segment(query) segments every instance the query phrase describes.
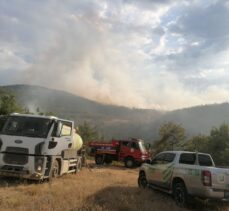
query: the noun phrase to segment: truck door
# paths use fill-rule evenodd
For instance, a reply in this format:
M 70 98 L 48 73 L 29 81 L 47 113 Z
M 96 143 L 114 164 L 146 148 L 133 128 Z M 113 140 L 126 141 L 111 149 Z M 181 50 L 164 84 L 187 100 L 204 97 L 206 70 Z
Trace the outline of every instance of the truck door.
M 151 169 L 151 173 L 150 180 L 151 180 L 153 184 L 160 186 L 164 188 L 168 188 L 170 184 L 171 176 L 172 176 L 174 163 L 173 162 L 175 158 L 175 154 L 173 153 L 162 153 L 158 155 L 157 155 L 153 161 L 152 160 Z
M 173 160 L 174 161 L 176 154 L 174 153 L 170 153 L 164 153 L 163 161 L 159 168 L 158 169 L 160 175 L 158 179 L 159 179 L 159 185 L 164 188 L 169 188 L 170 186 L 171 179 L 173 172 L 174 164 Z
M 73 123 L 72 122 L 64 121 L 60 120 L 60 121 L 54 123 L 54 125 L 52 133 L 48 141 L 47 148 L 46 147 L 47 152 L 45 152 L 49 155 L 61 155 L 61 152 L 66 149 L 71 148 L 72 144 L 73 127 Z
M 161 153 L 157 155 L 156 156 L 152 161 L 150 165 L 150 167 L 149 176 L 148 174 L 150 182 L 154 184 L 154 185 L 158 185 L 160 180 L 159 177 L 160 179 L 160 168 L 162 167 L 160 167 L 163 163 L 164 157 L 164 153 Z
M 123 160 L 124 158 L 128 156 L 130 148 L 129 146 L 128 146 L 130 142 L 128 141 L 120 141 L 120 147 L 119 156 L 119 160 Z

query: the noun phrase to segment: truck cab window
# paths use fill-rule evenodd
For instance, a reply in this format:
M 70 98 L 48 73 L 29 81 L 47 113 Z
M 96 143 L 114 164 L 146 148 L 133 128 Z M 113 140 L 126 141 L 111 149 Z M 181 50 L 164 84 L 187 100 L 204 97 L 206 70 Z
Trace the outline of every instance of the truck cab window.
M 180 156 L 179 163 L 182 164 L 194 165 L 196 161 L 196 153 L 182 153 Z
M 128 141 L 124 141 L 123 140 L 122 145 L 127 147 L 129 143 Z
M 72 124 L 69 122 L 62 122 L 62 125 L 61 134 L 59 135 L 64 136 L 71 136 L 72 132 Z
M 136 142 L 132 142 L 131 144 L 131 148 L 138 149 L 139 149 L 139 147 L 137 143 Z
M 170 163 L 174 161 L 175 155 L 174 153 L 165 153 L 164 160 L 165 165 L 166 163 Z
M 164 163 L 164 159 L 165 155 L 164 153 L 162 154 L 160 154 L 156 156 L 153 160 L 153 164 L 163 164 Z
M 209 155 L 202 154 L 198 154 L 198 159 L 200 167 L 201 166 L 213 166 L 213 165 L 212 161 Z

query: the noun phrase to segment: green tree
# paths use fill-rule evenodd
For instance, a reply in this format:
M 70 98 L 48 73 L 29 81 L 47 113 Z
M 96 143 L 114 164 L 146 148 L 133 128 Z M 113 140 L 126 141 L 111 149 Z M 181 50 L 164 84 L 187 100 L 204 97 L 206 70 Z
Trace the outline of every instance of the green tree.
M 183 142 L 185 139 L 185 129 L 179 124 L 177 124 L 173 122 L 167 122 L 162 125 L 161 126 L 159 132 L 160 139 L 154 144 L 155 150 L 157 152 L 165 150 L 173 150 L 174 148 L 178 148 L 182 147 Z
M 14 96 L 9 94 L 10 95 L 6 94 L 8 95 L 4 95 L 0 96 L 0 115 L 5 115 L 15 112 L 21 112 L 22 110 L 21 108 L 17 103 Z
M 207 153 L 210 153 L 209 145 L 210 141 L 209 136 L 201 135 L 197 135 L 199 136 L 194 136 L 194 137 L 187 141 L 184 148 L 185 148 L 185 150 L 191 151 L 195 151 Z
M 229 153 L 228 155 L 229 149 L 229 127 L 228 125 L 224 123 L 218 128 L 212 128 L 209 139 L 210 139 L 209 146 L 209 150 L 215 161 L 217 165 L 229 165 Z
M 229 127 L 228 125 L 224 123 L 217 128 L 215 127 L 211 129 L 210 135 L 206 136 L 201 135 L 193 137 L 193 138 L 188 141 L 185 147 L 186 150 L 195 151 L 197 151 L 211 154 L 216 164 L 216 165 L 225 166 L 229 166 Z
M 91 141 L 100 139 L 99 134 L 96 127 L 91 126 L 89 123 L 85 122 L 83 124 L 78 126 L 78 132 L 79 134 L 82 138 L 85 143 Z

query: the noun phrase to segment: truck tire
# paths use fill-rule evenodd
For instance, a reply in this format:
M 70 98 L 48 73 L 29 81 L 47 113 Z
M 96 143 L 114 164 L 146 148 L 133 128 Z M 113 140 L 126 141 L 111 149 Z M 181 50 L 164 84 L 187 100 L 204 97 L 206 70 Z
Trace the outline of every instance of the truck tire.
M 146 176 L 144 172 L 140 172 L 139 174 L 138 181 L 138 185 L 139 187 L 144 189 L 148 186 L 148 182 L 146 178 Z
M 133 158 L 129 157 L 128 156 L 125 160 L 125 167 L 129 168 L 133 168 L 135 164 Z
M 95 158 L 95 163 L 98 165 L 103 165 L 104 163 L 104 156 L 102 155 L 96 155 Z
M 76 173 L 81 171 L 82 167 L 82 159 L 80 157 L 79 159 L 76 166 Z
M 177 206 L 182 207 L 182 208 L 187 206 L 188 200 L 188 196 L 185 185 L 183 182 L 178 182 L 173 185 L 173 194 L 175 202 L 176 202 Z
M 108 166 L 109 165 L 112 163 L 112 158 L 108 156 L 106 156 L 105 158 L 105 162 Z
M 54 178 L 58 177 L 59 175 L 60 165 L 59 167 L 59 162 L 55 159 L 52 166 L 51 173 L 51 177 Z

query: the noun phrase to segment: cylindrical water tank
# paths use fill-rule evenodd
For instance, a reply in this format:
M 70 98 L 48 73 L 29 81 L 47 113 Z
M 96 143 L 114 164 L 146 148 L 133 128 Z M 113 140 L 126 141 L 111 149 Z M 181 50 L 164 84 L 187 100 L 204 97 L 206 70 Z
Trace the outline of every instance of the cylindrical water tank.
M 83 144 L 83 140 L 82 140 L 81 136 L 76 133 L 74 133 L 73 138 L 72 144 L 72 148 L 77 150 L 77 151 L 81 149 Z

